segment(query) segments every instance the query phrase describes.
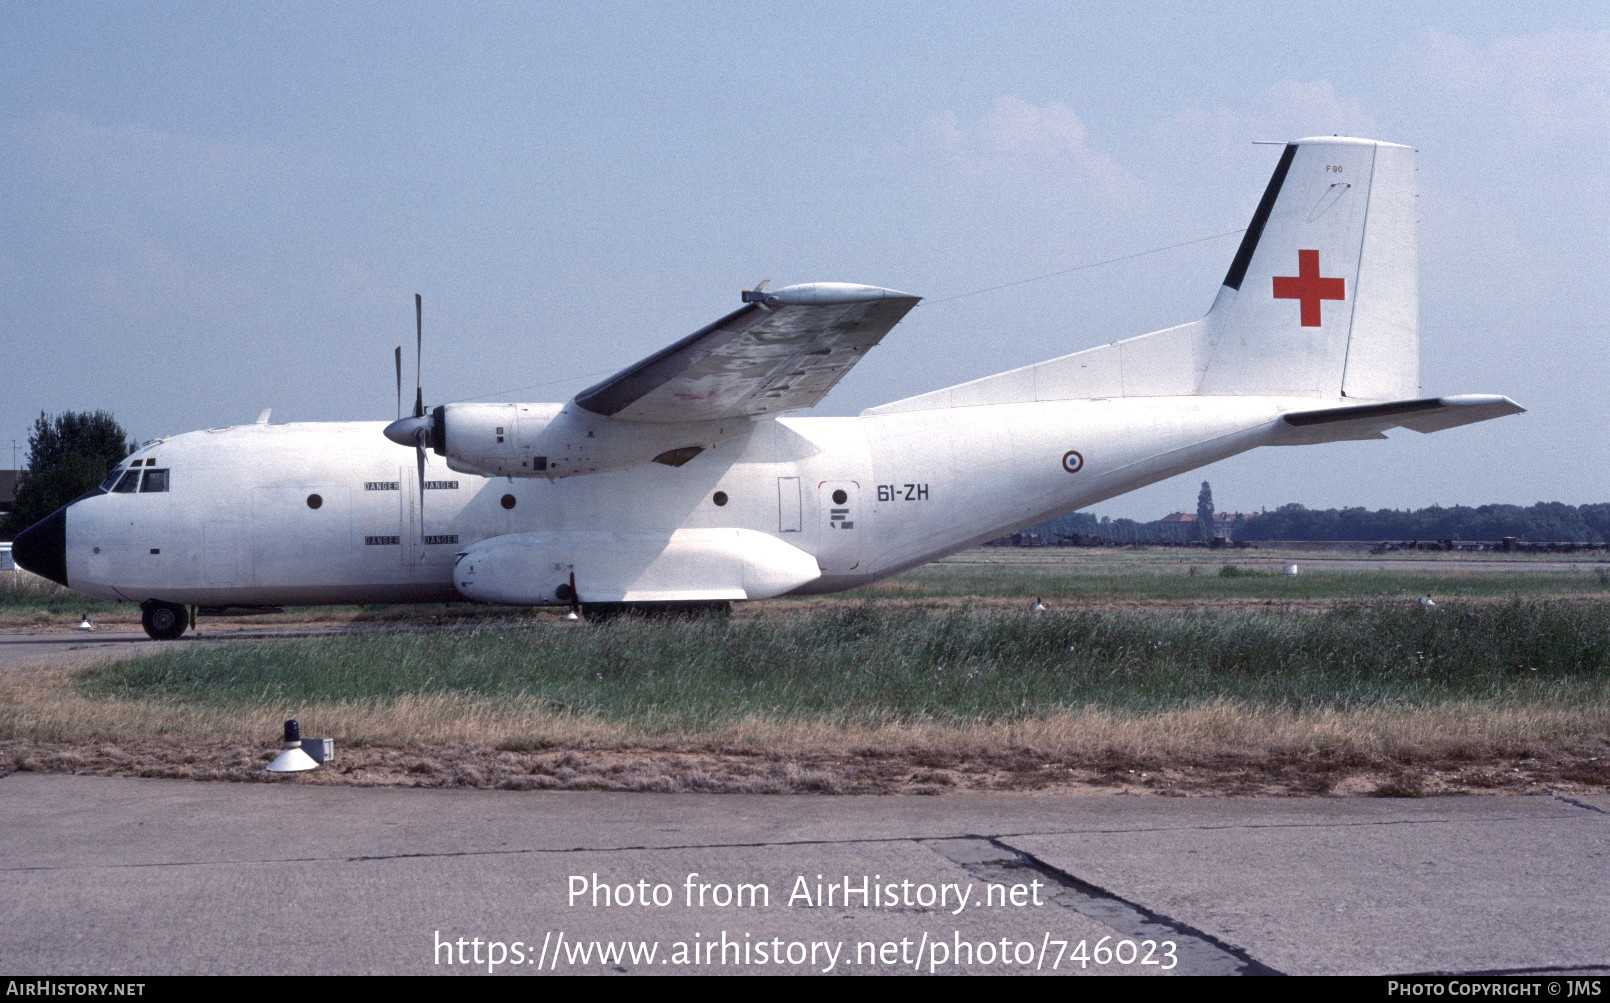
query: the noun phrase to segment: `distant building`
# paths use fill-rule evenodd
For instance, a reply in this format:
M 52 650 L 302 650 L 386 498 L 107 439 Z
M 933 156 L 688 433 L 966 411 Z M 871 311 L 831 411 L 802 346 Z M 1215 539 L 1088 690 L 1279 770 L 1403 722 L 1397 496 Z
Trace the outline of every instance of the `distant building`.
M 1177 539 L 1185 539 L 1192 533 L 1199 517 L 1194 513 L 1174 512 L 1157 521 L 1160 531 Z M 1256 518 L 1260 513 L 1214 512 L 1212 538 L 1227 542 L 1231 540 L 1233 530 L 1236 525 Z
M 1258 517 L 1259 513 L 1241 513 L 1215 512 L 1213 518 L 1215 526 L 1226 526 L 1241 522 L 1245 522 Z M 1176 512 L 1168 515 L 1159 520 L 1159 524 L 1163 525 L 1178 524 L 1195 524 L 1198 517 L 1193 513 Z

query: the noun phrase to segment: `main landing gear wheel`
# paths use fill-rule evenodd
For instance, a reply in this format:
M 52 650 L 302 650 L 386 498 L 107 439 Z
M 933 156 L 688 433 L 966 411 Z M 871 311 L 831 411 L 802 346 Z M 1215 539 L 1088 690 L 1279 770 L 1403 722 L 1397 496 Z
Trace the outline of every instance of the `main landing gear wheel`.
M 141 604 L 142 616 L 142 625 L 146 633 L 154 640 L 174 640 L 182 636 L 188 626 L 187 611 L 182 605 L 155 600 L 147 600 Z

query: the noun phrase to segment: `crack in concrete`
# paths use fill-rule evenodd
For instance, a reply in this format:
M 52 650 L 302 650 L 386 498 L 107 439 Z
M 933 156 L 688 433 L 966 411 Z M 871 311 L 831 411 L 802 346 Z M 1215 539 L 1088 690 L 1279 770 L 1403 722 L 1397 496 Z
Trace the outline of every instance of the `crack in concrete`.
M 1461 820 L 1440 818 L 1432 819 L 1394 819 L 1347 822 L 1234 824 L 1166 827 L 1034 830 L 983 836 L 949 834 L 827 839 L 771 840 L 687 844 L 547 847 L 528 847 L 516 849 L 450 850 L 369 854 L 245 859 L 156 861 L 76 867 L 49 865 L 0 867 L 0 873 L 43 871 L 223 866 L 300 863 L 361 863 L 397 860 L 520 855 L 557 855 L 579 853 L 614 853 L 768 848 L 773 847 L 826 846 L 938 841 L 949 839 L 1010 839 L 1033 836 L 1102 835 L 1159 832 L 1202 832 L 1257 829 L 1346 828 L 1364 826 L 1447 824 Z M 1503 816 L 1478 819 L 1483 822 L 1535 821 L 1521 816 Z
M 1610 815 L 1610 811 L 1600 807 L 1557 793 L 1553 793 L 1552 797 L 1557 800 L 1564 802 L 1573 806 L 1597 813 Z
M 1250 956 L 1247 951 L 1193 926 L 1111 892 L 1006 843 L 1002 837 L 977 835 L 958 839 L 923 841 L 925 845 L 985 883 L 1009 885 L 1021 882 L 1023 870 L 1043 876 L 1056 889 L 1050 899 L 1058 905 L 1092 919 L 1134 941 L 1174 942 L 1179 963 L 1173 970 L 1176 974 L 1207 975 L 1279 975 L 1284 974 Z M 983 843 L 997 851 L 995 855 L 974 856 L 964 853 L 947 852 L 960 842 Z
M 1589 974 L 1610 971 L 1610 964 L 1588 964 L 1586 965 L 1570 965 L 1493 969 L 1463 970 L 1434 970 L 1423 972 L 1390 974 L 1382 977 L 1389 978 L 1411 978 L 1452 976 L 1473 977 L 1538 975 L 1580 973 Z
M 917 842 L 930 838 L 957 838 L 899 836 L 841 839 L 757 841 L 746 842 L 576 847 L 425 851 L 384 854 L 315 856 L 288 858 L 259 858 L 206 861 L 158 861 L 100 865 L 96 867 L 26 866 L 0 868 L 0 873 L 34 871 L 223 866 L 299 863 L 359 863 L 417 859 L 440 859 L 462 857 L 535 855 L 562 855 L 582 853 L 614 853 L 704 850 L 749 849 Z
M 424 860 L 454 856 L 513 856 L 527 853 L 641 853 L 662 850 L 753 850 L 768 847 L 835 847 L 859 844 L 889 844 L 948 839 L 1018 839 L 1025 836 L 1111 836 L 1125 832 L 1214 832 L 1232 829 L 1342 829 L 1354 826 L 1420 826 L 1451 823 L 1457 818 L 1393 818 L 1351 823 L 1292 823 L 1228 824 L 1224 826 L 1157 826 L 1153 828 L 1084 829 L 1036 829 L 1024 832 L 1004 832 L 992 837 L 955 836 L 863 836 L 852 839 L 769 839 L 746 842 L 711 842 L 707 844 L 619 845 L 612 847 L 525 847 L 514 850 L 425 850 L 408 853 L 358 853 L 354 855 L 311 856 L 270 856 L 240 860 L 158 860 L 81 868 L 46 865 L 0 867 L 0 875 L 17 871 L 65 871 L 69 869 L 164 868 L 205 868 L 209 866 L 258 865 L 262 863 L 371 863 L 388 860 Z M 1519 815 L 1477 819 L 1481 821 L 1534 821 Z

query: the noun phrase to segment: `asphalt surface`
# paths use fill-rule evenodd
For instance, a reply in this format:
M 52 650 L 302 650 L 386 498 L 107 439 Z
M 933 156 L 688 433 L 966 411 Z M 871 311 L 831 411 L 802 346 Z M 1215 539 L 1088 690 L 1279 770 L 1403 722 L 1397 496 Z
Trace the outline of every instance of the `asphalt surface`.
M 153 641 L 141 629 L 99 628 L 92 631 L 65 631 L 0 633 L 0 670 L 20 665 L 58 663 L 78 658 L 108 658 L 148 654 L 178 645 L 248 639 L 264 639 L 362 632 L 375 628 L 350 626 L 343 624 L 315 624 L 317 625 L 273 627 L 206 626 L 175 641 Z
M 25 973 L 484 973 L 502 950 L 501 972 L 573 972 L 901 972 L 1218 973 L 1610 972 L 1610 797 L 1509 797 L 1408 800 L 1135 798 L 966 795 L 929 798 L 558 793 L 317 787 L 294 779 L 254 785 L 15 773 L 0 779 L 0 968 Z M 602 959 L 592 941 L 653 943 L 656 955 Z M 846 877 L 853 888 L 891 886 L 886 902 L 842 899 Z M 667 905 L 621 904 L 622 884 L 633 897 L 658 893 Z M 743 883 L 756 889 L 742 905 L 721 896 Z M 841 889 L 828 905 L 818 895 L 827 885 Z M 530 960 L 513 964 L 516 940 Z M 594 877 L 611 897 L 593 899 Z

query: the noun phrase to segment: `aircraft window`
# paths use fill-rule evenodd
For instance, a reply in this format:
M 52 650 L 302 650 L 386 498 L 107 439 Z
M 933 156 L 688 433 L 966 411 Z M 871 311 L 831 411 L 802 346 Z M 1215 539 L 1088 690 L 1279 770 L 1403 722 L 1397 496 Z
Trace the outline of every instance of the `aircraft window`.
M 845 491 L 841 489 L 836 489 L 832 495 L 833 503 L 842 505 L 846 503 L 848 497 Z
M 114 468 L 106 479 L 100 484 L 99 489 L 102 491 L 111 491 L 119 479 L 126 470 L 121 467 Z
M 316 494 L 310 494 L 307 499 L 307 504 L 310 509 L 318 509 L 322 504 L 322 499 L 320 495 Z
M 146 469 L 141 493 L 168 492 L 169 477 L 167 469 Z
M 515 507 L 516 501 L 515 497 L 511 494 L 504 494 L 501 499 L 501 506 L 506 509 L 511 509 Z
M 132 493 L 137 490 L 140 477 L 141 471 L 136 469 L 132 469 L 126 472 L 113 490 L 117 493 Z
M 722 491 L 717 491 L 712 495 L 712 500 L 716 506 L 723 506 L 728 502 L 728 497 L 726 493 Z

